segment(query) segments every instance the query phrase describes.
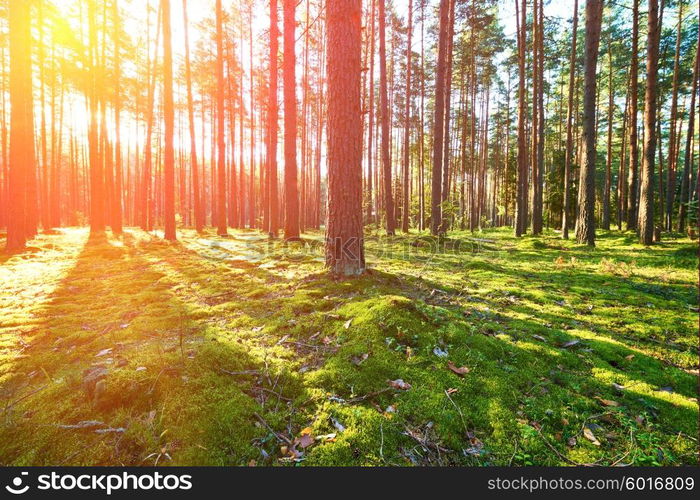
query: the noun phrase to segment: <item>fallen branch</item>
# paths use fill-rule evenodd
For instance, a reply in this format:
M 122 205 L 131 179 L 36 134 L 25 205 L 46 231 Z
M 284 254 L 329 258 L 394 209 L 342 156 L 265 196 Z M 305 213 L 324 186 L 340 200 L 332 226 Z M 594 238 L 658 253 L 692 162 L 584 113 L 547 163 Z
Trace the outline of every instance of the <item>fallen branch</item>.
M 379 395 L 392 389 L 391 387 L 388 387 L 374 392 L 368 393 L 362 396 L 360 396 L 346 400 L 347 403 L 355 403 L 370 399 Z
M 255 370 L 231 371 L 223 369 L 218 369 L 223 373 L 234 376 L 245 375 L 259 375 L 261 371 Z
M 256 412 L 252 413 L 258 420 L 262 424 L 279 440 L 291 446 L 293 445 L 292 441 L 284 435 L 277 432 L 267 423 L 265 419 Z

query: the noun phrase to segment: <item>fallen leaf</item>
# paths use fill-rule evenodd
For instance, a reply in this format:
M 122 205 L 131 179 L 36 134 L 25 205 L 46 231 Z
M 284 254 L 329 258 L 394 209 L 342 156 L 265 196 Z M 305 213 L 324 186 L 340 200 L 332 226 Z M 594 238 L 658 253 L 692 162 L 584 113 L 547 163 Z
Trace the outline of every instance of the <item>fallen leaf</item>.
M 113 349 L 112 348 L 108 348 L 100 351 L 95 355 L 95 357 L 99 357 L 104 356 L 111 353 Z
M 344 327 L 345 329 L 349 329 L 350 325 L 351 327 L 352 319 L 350 319 L 344 323 Z
M 562 416 L 561 421 L 562 425 L 567 426 L 569 425 L 569 420 L 567 418 L 563 417 Z
M 446 391 L 447 394 L 450 395 L 454 394 L 454 393 L 458 392 L 458 389 L 456 388 L 448 388 Z
M 539 335 L 532 335 L 533 338 L 537 340 L 542 342 L 546 342 L 546 339 L 543 337 Z
M 575 437 L 569 437 L 567 441 L 568 446 L 573 447 L 574 447 L 577 445 L 577 441 Z
M 328 345 L 332 343 L 333 341 L 333 339 L 331 337 L 327 336 L 323 338 L 322 341 L 323 344 Z
M 612 386 L 616 391 L 621 392 L 625 389 L 625 386 L 615 383 L 611 383 Z
M 403 390 L 408 390 L 412 387 L 411 384 L 410 384 L 406 382 L 401 379 L 395 379 L 397 380 L 389 381 L 389 385 L 392 387 L 396 389 Z
M 369 356 L 369 354 L 367 353 L 363 353 L 363 354 L 356 356 L 352 356 L 351 359 L 351 363 L 357 366 L 358 366 L 364 362 Z
M 620 405 L 621 404 L 613 400 L 604 399 L 600 397 L 596 397 L 595 399 L 599 400 L 600 403 L 605 406 L 612 407 L 619 407 Z
M 456 374 L 463 377 L 466 374 L 470 372 L 470 370 L 467 366 L 457 367 L 452 361 L 448 361 L 447 365 L 448 369 L 455 373 Z
M 571 340 L 569 341 L 564 343 L 561 347 L 563 348 L 567 348 L 572 347 L 580 343 L 580 341 L 578 340 Z
M 631 354 L 625 357 L 626 360 L 630 361 L 636 356 L 633 354 Z
M 583 434 L 585 438 L 589 440 L 592 444 L 596 446 L 600 446 L 601 444 L 597 439 L 593 433 L 589 428 L 585 427 L 583 430 Z
M 302 449 L 304 449 L 310 446 L 314 443 L 314 437 L 310 434 L 302 434 L 296 441 Z

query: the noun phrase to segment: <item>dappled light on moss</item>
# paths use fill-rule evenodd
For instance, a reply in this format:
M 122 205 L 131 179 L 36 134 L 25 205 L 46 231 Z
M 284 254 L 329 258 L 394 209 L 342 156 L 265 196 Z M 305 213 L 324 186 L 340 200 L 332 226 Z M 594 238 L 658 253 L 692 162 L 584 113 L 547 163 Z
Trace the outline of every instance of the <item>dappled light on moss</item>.
M 127 229 L 122 237 L 88 241 L 86 229 L 65 229 L 32 242 L 38 251 L 13 256 L 0 264 L 3 283 L 2 392 L 7 402 L 0 437 L 0 460 L 7 464 L 245 465 L 253 462 L 260 465 L 504 465 L 592 463 L 611 464 L 624 455 L 626 463 L 694 464 L 698 408 L 694 394 L 697 374 L 695 262 L 686 250 L 693 245 L 687 240 L 671 240 L 648 250 L 617 236 L 602 234 L 594 251 L 550 236 L 517 241 L 503 229 L 483 232 L 486 246 L 467 233 L 452 234 L 450 247 L 430 248 L 430 237 L 367 238 L 374 267 L 363 276 L 344 282 L 326 274 L 311 244 L 294 248 L 242 231 L 225 238 L 183 230 L 180 243 L 170 244 L 139 230 Z M 283 438 L 293 441 L 304 428 L 318 438 L 300 456 L 292 456 Z M 601 446 L 584 438 L 582 429 L 591 427 Z M 466 369 L 461 375 L 448 368 L 448 362 Z M 305 242 L 323 237 L 314 233 Z

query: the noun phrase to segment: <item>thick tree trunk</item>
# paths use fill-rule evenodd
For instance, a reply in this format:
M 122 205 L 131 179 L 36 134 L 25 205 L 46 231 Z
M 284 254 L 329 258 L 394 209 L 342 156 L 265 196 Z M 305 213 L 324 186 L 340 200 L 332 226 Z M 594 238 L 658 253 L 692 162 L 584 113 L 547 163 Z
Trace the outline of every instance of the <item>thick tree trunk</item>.
M 678 156 L 676 135 L 677 133 L 678 82 L 679 64 L 681 49 L 683 7 L 683 2 L 678 2 L 678 19 L 672 83 L 672 97 L 670 121 L 668 162 L 666 186 L 665 229 L 671 232 L 673 224 L 673 207 L 675 199 L 676 183 L 676 165 Z
M 435 114 L 433 126 L 433 156 L 431 202 L 431 233 L 436 236 L 442 230 L 442 209 L 441 202 L 442 198 L 443 152 L 444 143 L 445 99 L 445 88 L 448 44 L 449 18 L 450 0 L 440 0 L 440 16 L 438 50 L 435 90 Z
M 11 109 L 10 123 L 9 184 L 9 206 L 6 252 L 17 252 L 25 248 L 27 238 L 33 236 L 27 222 L 27 213 L 30 209 L 27 193 L 30 185 L 35 182 L 35 161 L 31 61 L 31 14 L 24 0 L 10 0 L 9 6 L 10 101 Z
M 370 23 L 369 60 L 369 84 L 368 99 L 369 103 L 368 108 L 368 132 L 367 155 L 367 175 L 366 184 L 367 188 L 366 199 L 366 218 L 369 223 L 374 222 L 373 182 L 374 147 L 375 109 L 375 83 L 374 70 L 375 66 L 376 10 L 376 0 L 372 0 L 371 5 Z
M 611 191 L 612 169 L 612 141 L 613 133 L 614 99 L 613 74 L 612 55 L 612 37 L 608 35 L 608 95 L 607 124 L 608 128 L 607 133 L 607 149 L 605 178 L 603 190 L 603 209 L 601 227 L 606 230 L 610 230 L 610 209 Z
M 573 132 L 574 110 L 574 96 L 576 92 L 576 52 L 577 38 L 578 16 L 578 0 L 574 0 L 574 6 L 572 40 L 572 48 L 570 56 L 569 77 L 568 102 L 566 122 L 566 146 L 564 172 L 563 201 L 562 218 L 562 237 L 567 240 L 569 236 L 570 192 L 570 183 L 573 155 Z
M 171 18 L 170 11 L 170 0 L 162 0 L 163 44 L 163 82 L 164 138 L 164 195 L 165 239 L 172 241 L 176 240 L 175 215 L 175 190 L 174 167 L 174 114 L 172 58 Z
M 223 23 L 222 0 L 216 0 L 216 43 L 217 47 L 216 62 L 216 80 L 217 88 L 216 92 L 217 106 L 216 112 L 217 122 L 216 132 L 217 136 L 217 166 L 218 174 L 217 211 L 219 215 L 217 227 L 217 234 L 220 236 L 227 236 L 226 195 L 226 174 L 225 165 L 226 155 L 225 132 L 225 119 L 224 96 L 225 92 L 224 81 L 224 62 L 223 33 Z
M 268 177 L 267 182 L 268 187 L 269 225 L 265 228 L 271 237 L 277 237 L 279 229 L 279 210 L 277 170 L 278 104 L 277 88 L 278 84 L 278 63 L 279 41 L 278 23 L 277 0 L 270 0 L 270 80 L 268 100 L 268 127 L 267 150 Z
M 97 57 L 97 32 L 95 6 L 91 1 L 88 5 L 88 25 L 90 44 L 89 100 L 90 120 L 88 133 L 90 174 L 90 222 L 91 236 L 99 236 L 105 230 L 104 210 L 105 206 L 104 175 L 99 150 L 97 114 L 99 110 L 98 94 L 97 89 L 98 75 L 101 70 L 98 66 Z
M 532 231 L 533 235 L 541 235 L 543 223 L 543 201 L 544 137 L 544 110 L 543 101 L 544 91 L 543 86 L 544 82 L 543 75 L 542 54 L 543 48 L 542 43 L 543 33 L 542 0 L 534 0 L 533 21 L 533 112 L 532 135 Z
M 639 159 L 637 121 L 638 109 L 638 89 L 639 85 L 638 78 L 638 48 L 639 14 L 639 0 L 633 0 L 632 56 L 631 55 L 630 78 L 630 104 L 629 127 L 629 141 L 630 151 L 628 177 L 627 202 L 627 229 L 632 230 L 637 228 L 637 201 L 638 167 Z
M 406 61 L 406 92 L 404 135 L 403 181 L 402 194 L 403 198 L 402 221 L 402 230 L 405 234 L 409 232 L 410 218 L 410 204 L 409 187 L 410 165 L 410 132 L 411 112 L 412 58 L 412 27 L 413 5 L 412 0 L 408 0 L 407 38 Z
M 120 41 L 121 29 L 121 19 L 118 0 L 113 0 L 112 10 L 114 39 L 114 86 L 115 84 L 114 96 L 114 190 L 113 194 L 110 225 L 113 233 L 118 235 L 122 233 L 123 216 L 122 211 L 122 200 L 123 196 L 122 175 L 121 130 L 121 83 L 122 79 L 121 66 L 121 45 Z
M 380 70 L 380 108 L 382 137 L 381 138 L 381 159 L 383 179 L 383 203 L 386 216 L 386 227 L 387 235 L 394 235 L 396 223 L 395 215 L 394 200 L 392 190 L 392 169 L 390 153 L 390 121 L 388 97 L 387 70 L 386 29 L 385 0 L 379 0 L 379 48 Z
M 526 1 L 522 0 L 519 8 L 516 0 L 516 9 L 518 40 L 518 57 L 519 75 L 518 98 L 518 147 L 517 160 L 518 166 L 516 188 L 515 236 L 520 238 L 525 232 L 527 220 L 526 198 L 527 194 L 528 161 L 527 154 L 526 127 L 526 99 L 525 80 L 526 76 L 525 65 L 526 25 Z
M 362 217 L 362 127 L 361 94 L 361 0 L 328 0 L 327 5 L 328 142 L 328 223 L 326 237 L 326 265 L 332 273 L 347 276 L 362 274 L 365 268 Z
M 285 167 L 284 174 L 285 196 L 285 216 L 284 235 L 286 241 L 299 240 L 299 201 L 297 179 L 296 144 L 297 133 L 295 59 L 295 10 L 296 0 L 284 0 L 284 122 L 285 126 L 284 147 Z
M 681 180 L 681 184 L 680 205 L 678 219 L 678 232 L 684 232 L 688 213 L 688 204 L 691 198 L 689 186 L 690 182 L 690 173 L 693 155 L 692 145 L 695 126 L 695 116 L 696 98 L 698 90 L 698 81 L 700 69 L 700 30 L 696 44 L 696 51 L 693 77 L 691 99 L 688 111 L 689 115 L 686 138 L 683 170 Z
M 654 239 L 653 187 L 656 145 L 657 84 L 660 27 L 658 20 L 658 0 L 649 0 L 648 19 L 647 54 L 645 103 L 644 120 L 644 139 L 645 143 L 644 158 L 640 175 L 640 192 L 638 225 L 640 244 L 651 245 Z
M 596 148 L 596 69 L 602 18 L 603 0 L 586 0 L 586 20 L 584 74 L 584 94 L 582 132 L 582 140 L 584 148 L 583 163 L 580 169 L 578 201 L 578 212 L 576 228 L 576 241 L 581 244 L 595 245 L 595 170 Z

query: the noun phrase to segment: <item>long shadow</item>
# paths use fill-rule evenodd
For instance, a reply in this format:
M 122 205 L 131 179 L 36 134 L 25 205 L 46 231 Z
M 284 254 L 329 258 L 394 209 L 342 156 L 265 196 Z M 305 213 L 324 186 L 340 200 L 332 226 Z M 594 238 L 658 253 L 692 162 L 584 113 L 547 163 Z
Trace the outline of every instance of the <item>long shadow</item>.
M 0 463 L 18 465 L 83 465 L 176 463 L 243 464 L 260 453 L 249 444 L 259 433 L 253 425 L 255 412 L 260 412 L 259 376 L 266 368 L 263 361 L 235 342 L 218 341 L 196 304 L 177 296 L 172 289 L 177 283 L 153 265 L 152 257 L 177 260 L 183 253 L 179 246 L 138 240 L 127 232 L 121 239 L 107 238 L 90 239 L 83 249 L 74 266 L 39 313 L 40 324 L 23 357 L 15 361 L 11 375 L 1 383 L 3 391 L 11 395 L 0 429 Z M 192 267 L 203 262 L 193 254 L 184 256 Z

